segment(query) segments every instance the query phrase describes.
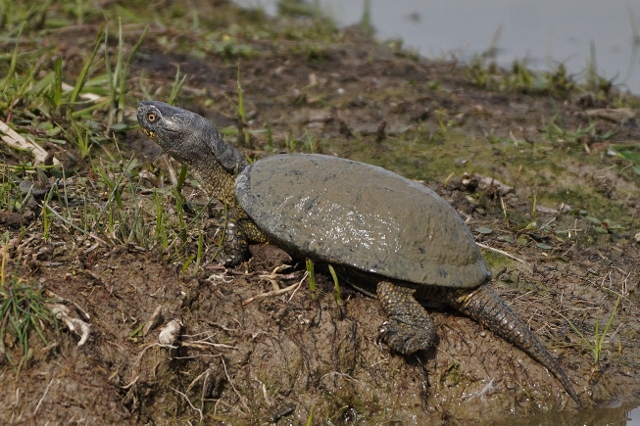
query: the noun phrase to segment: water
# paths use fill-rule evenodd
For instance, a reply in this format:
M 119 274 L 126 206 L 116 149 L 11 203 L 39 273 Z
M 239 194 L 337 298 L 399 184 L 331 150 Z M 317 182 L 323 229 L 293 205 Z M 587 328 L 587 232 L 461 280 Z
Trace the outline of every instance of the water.
M 640 93 L 640 2 L 628 0 L 466 0 L 427 1 L 423 0 L 370 0 L 371 21 L 380 39 L 401 38 L 406 46 L 414 47 L 421 55 L 434 58 L 457 58 L 466 60 L 489 49 L 495 40 L 498 64 L 508 67 L 515 60 L 525 60 L 530 69 L 539 70 L 552 69 L 561 62 L 579 80 L 583 75 L 594 58 L 597 74 L 612 80 L 622 90 Z M 342 26 L 360 22 L 366 0 L 320 0 L 323 6 Z M 243 5 L 259 5 L 272 14 L 276 9 L 276 2 L 267 0 L 238 0 Z
M 632 410 L 627 413 L 628 419 L 629 419 L 626 425 L 627 426 L 640 426 L 640 407 L 636 407 L 636 408 Z

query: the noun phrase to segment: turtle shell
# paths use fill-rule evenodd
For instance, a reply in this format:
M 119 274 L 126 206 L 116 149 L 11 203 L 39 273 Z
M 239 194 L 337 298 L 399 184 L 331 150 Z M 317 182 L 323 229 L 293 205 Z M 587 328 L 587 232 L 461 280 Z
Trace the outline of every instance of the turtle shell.
M 464 288 L 476 287 L 488 281 L 491 275 L 479 252 L 471 233 L 455 210 L 444 200 L 429 188 L 382 168 L 359 162 L 323 155 L 290 154 L 273 156 L 262 159 L 244 169 L 237 177 L 235 186 L 237 200 L 246 213 L 267 236 L 269 240 L 285 249 L 321 262 L 347 267 L 393 279 L 417 284 Z

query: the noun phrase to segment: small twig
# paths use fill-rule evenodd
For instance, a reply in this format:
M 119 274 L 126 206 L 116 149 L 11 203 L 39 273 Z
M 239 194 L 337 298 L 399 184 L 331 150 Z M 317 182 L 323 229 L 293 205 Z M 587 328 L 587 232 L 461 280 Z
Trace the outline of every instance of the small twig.
M 211 367 L 209 367 L 209 368 L 196 377 L 190 384 L 187 388 L 185 392 L 189 392 L 201 378 L 205 377 L 205 379 L 207 374 L 208 374 Z
M 477 242 L 475 244 L 482 248 L 499 253 L 521 263 L 526 265 L 528 263 L 523 260 L 505 251 Z
M 125 390 L 128 389 L 129 389 L 134 386 L 137 381 L 138 381 L 139 377 L 139 376 L 140 375 L 136 376 L 134 380 L 128 384 L 120 388 Z
M 210 347 L 216 348 L 216 349 L 220 348 L 227 349 L 236 349 L 236 347 L 224 344 L 214 343 L 204 341 L 200 340 L 202 341 L 189 342 L 185 341 L 182 342 L 181 346 L 186 347 L 190 347 L 200 349 L 204 349 Z
M 184 397 L 192 409 L 198 413 L 200 417 L 200 422 L 202 422 L 204 417 L 203 418 L 203 413 L 201 409 L 196 408 L 191 402 L 187 395 L 177 390 L 178 389 L 171 388 L 173 391 Z
M 343 377 L 348 379 L 356 383 L 358 383 L 363 384 L 364 382 L 354 378 L 348 374 L 344 373 L 341 373 L 337 371 L 334 371 L 327 373 L 320 378 L 319 381 L 320 382 L 326 377 L 334 376 Z
M 54 378 L 52 378 L 46 388 L 42 396 L 38 402 L 34 410 L 33 415 L 35 415 L 39 409 L 47 394 L 49 389 L 51 386 L 54 380 Z
M 77 303 L 73 300 L 67 299 L 57 294 L 49 289 L 45 291 L 50 294 L 61 302 L 63 303 L 68 302 L 74 305 L 78 312 L 83 316 L 85 320 L 90 320 L 91 316 Z
M 298 286 L 292 293 L 287 302 L 290 302 L 293 298 L 297 292 L 300 288 L 302 283 L 308 275 L 308 270 L 303 276 L 301 280 L 298 284 Z
M 153 343 L 144 347 L 139 355 L 137 356 L 135 361 L 133 365 L 132 364 L 132 369 L 135 369 L 137 366 L 141 361 L 143 356 L 148 349 L 158 346 L 158 347 L 162 347 L 166 346 L 159 343 Z
M 295 289 L 301 285 L 304 279 L 299 282 L 295 283 L 285 288 L 264 293 L 258 295 L 250 298 L 242 302 L 242 305 L 245 306 L 250 303 L 258 299 L 270 297 L 285 293 Z
M 34 142 L 30 139 L 25 138 L 17 133 L 6 124 L 0 120 L 0 132 L 4 133 L 7 136 L 1 136 L 0 139 L 1 139 L 10 146 L 22 150 L 27 150 L 32 152 L 38 163 L 44 163 L 48 154 L 46 150 Z M 54 157 L 52 162 L 55 166 L 60 164 L 59 160 Z
M 244 399 L 235 387 L 228 373 L 227 369 L 226 364 L 222 358 L 221 359 L 226 378 L 229 384 L 239 399 L 239 400 L 248 412 L 250 411 L 250 410 L 246 403 Z M 238 411 L 242 412 L 242 411 L 238 409 Z

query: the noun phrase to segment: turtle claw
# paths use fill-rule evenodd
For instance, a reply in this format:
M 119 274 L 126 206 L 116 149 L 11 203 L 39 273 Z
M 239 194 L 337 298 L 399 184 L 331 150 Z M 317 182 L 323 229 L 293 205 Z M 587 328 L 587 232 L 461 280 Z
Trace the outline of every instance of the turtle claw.
M 435 329 L 425 310 L 413 297 L 414 290 L 383 281 L 378 283 L 377 294 L 383 308 L 389 317 L 389 320 L 383 323 L 380 329 L 380 336 L 391 349 L 402 354 L 408 355 L 420 350 L 428 349 L 434 341 L 436 334 Z
M 245 260 L 245 255 L 232 255 L 225 252 L 221 250 L 216 257 L 216 261 L 223 266 L 229 268 L 235 267 L 241 263 Z
M 392 317 L 389 321 L 384 322 L 380 328 L 380 338 L 394 351 L 406 355 L 412 354 L 418 351 L 428 349 L 433 343 L 436 331 L 427 317 L 413 323 L 406 323 Z

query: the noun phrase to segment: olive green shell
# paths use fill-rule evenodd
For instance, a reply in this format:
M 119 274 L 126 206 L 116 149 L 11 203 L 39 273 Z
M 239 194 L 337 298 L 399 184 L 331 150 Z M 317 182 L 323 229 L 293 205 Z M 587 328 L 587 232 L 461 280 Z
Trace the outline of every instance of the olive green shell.
M 247 167 L 238 175 L 235 186 L 237 199 L 244 210 L 271 241 L 284 248 L 315 260 L 335 265 L 342 265 L 396 280 L 425 285 L 466 288 L 476 287 L 488 281 L 491 275 L 478 250 L 472 235 L 455 210 L 436 193 L 422 185 L 382 168 L 359 162 L 322 155 L 291 154 L 267 157 Z

